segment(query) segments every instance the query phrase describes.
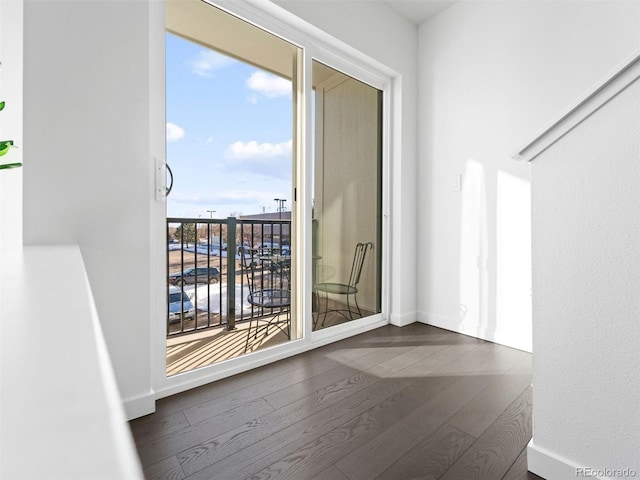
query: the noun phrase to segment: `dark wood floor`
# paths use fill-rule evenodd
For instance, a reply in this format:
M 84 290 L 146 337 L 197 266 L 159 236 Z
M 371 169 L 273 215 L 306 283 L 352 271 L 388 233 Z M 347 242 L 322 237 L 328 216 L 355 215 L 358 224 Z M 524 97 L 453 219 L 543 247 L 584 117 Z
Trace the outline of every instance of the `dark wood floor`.
M 421 324 L 401 328 L 388 326 L 317 349 L 298 356 L 158 401 L 156 413 L 130 423 L 147 479 L 191 479 L 392 480 L 417 479 L 472 480 L 515 480 L 540 478 L 526 472 L 526 446 L 531 436 L 531 354 Z

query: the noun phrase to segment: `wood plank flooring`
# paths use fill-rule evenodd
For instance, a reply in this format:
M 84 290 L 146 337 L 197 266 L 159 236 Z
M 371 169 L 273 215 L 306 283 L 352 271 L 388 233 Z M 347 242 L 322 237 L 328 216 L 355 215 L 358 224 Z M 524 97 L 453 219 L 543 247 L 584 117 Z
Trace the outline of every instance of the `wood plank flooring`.
M 156 413 L 130 422 L 147 479 L 265 480 L 278 479 L 307 480 L 390 480 L 417 479 L 470 480 L 474 479 L 503 480 L 540 479 L 526 471 L 526 446 L 531 436 L 531 354 L 421 324 L 401 328 L 388 326 L 159 401 Z

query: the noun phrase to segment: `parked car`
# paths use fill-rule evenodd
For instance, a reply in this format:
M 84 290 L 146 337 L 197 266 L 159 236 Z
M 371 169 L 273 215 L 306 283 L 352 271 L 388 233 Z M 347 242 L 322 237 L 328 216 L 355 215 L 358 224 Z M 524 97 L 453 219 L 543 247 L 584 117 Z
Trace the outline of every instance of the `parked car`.
M 171 285 L 169 286 L 168 307 L 168 314 L 169 322 L 177 322 L 181 320 L 181 318 L 188 319 L 195 319 L 195 308 L 189 296 L 179 287 Z
M 218 269 L 214 267 L 198 267 L 196 268 L 190 268 L 181 272 L 169 274 L 169 283 L 176 285 L 181 285 L 201 283 L 217 283 L 220 279 L 220 274 Z

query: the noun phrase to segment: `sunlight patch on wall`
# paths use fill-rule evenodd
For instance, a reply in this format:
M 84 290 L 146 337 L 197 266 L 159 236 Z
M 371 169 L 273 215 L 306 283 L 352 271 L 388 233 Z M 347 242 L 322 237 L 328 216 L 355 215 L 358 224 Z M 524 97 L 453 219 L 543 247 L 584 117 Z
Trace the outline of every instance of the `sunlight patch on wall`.
M 531 306 L 531 217 L 530 182 L 500 170 L 497 177 L 497 284 L 496 329 L 509 336 L 511 343 L 525 349 L 531 349 L 531 328 L 523 328 L 524 324 L 530 325 L 532 313 Z
M 461 322 L 477 323 L 479 329 L 486 328 L 488 319 L 488 244 L 486 184 L 484 167 L 481 163 L 473 159 L 469 159 L 466 164 L 462 192 L 461 232 L 460 253 L 460 307 L 459 318 Z

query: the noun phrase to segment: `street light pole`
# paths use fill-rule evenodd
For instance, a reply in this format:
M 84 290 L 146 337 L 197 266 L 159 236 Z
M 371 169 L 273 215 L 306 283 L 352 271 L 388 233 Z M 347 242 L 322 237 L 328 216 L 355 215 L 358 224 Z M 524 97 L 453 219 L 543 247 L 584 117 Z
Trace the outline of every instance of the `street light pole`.
M 274 198 L 274 201 L 278 202 L 279 207 L 278 205 L 279 218 L 281 221 L 282 217 L 282 212 L 284 209 L 284 204 L 286 201 L 286 199 Z
M 208 213 L 210 213 L 210 219 L 213 219 L 213 213 L 217 212 L 214 210 L 207 210 Z

